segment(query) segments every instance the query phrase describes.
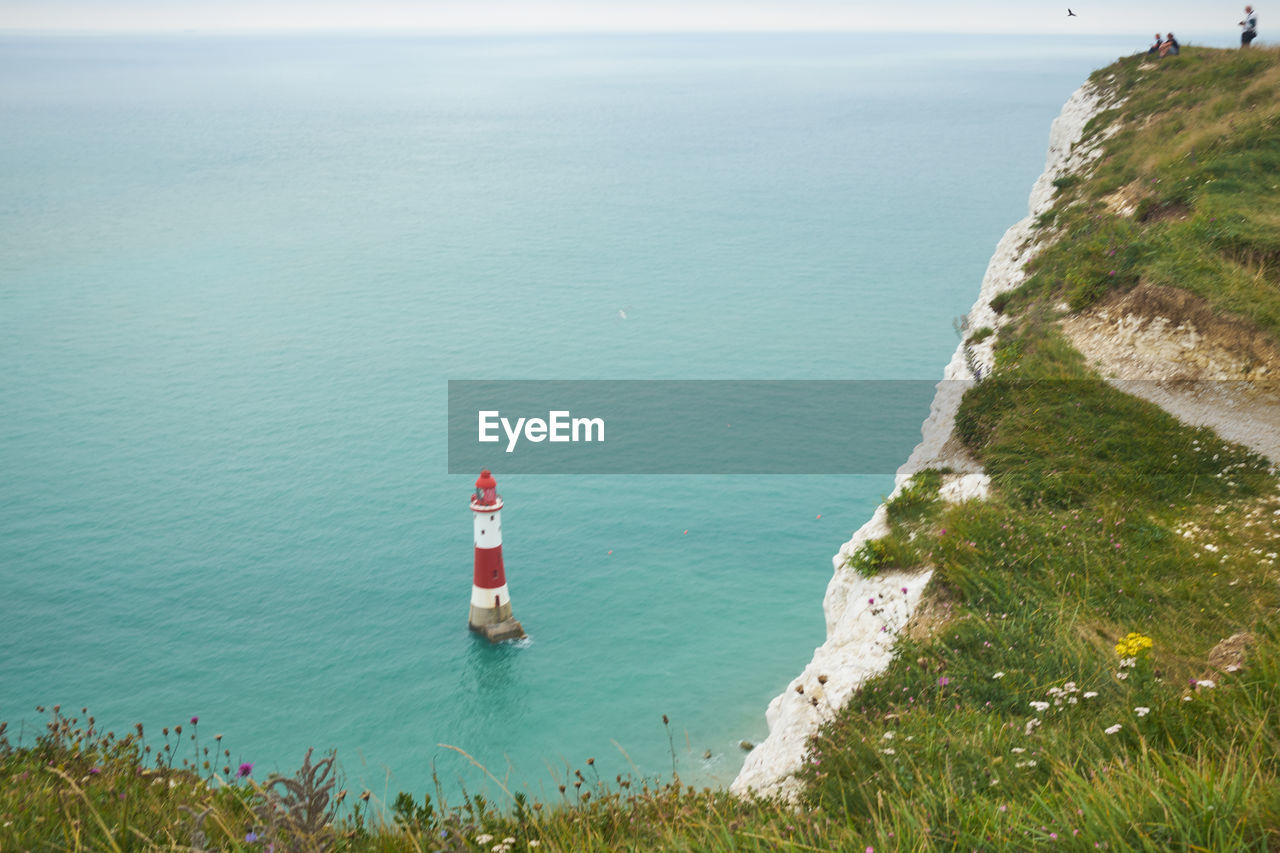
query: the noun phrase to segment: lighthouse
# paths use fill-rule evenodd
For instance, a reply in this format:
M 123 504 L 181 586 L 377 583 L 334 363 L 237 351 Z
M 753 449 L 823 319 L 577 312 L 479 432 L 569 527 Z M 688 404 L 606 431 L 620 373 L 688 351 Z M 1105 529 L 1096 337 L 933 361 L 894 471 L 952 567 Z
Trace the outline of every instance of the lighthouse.
M 525 634 L 520 623 L 512 618 L 512 610 L 504 569 L 502 553 L 501 514 L 503 502 L 496 490 L 496 481 L 489 470 L 484 469 L 477 480 L 470 504 L 473 513 L 475 550 L 473 584 L 469 621 L 470 629 L 482 634 L 491 642 L 522 638 Z

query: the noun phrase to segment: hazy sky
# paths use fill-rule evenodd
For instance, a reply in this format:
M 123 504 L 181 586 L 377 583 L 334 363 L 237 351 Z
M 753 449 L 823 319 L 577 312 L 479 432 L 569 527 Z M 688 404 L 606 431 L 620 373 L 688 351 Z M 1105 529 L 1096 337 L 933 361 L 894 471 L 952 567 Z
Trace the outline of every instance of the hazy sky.
M 1083 32 L 1145 35 L 1157 29 L 1176 32 L 1181 38 L 1216 43 L 1237 33 L 1243 4 L 1218 0 L 1106 0 L 1013 2 L 1009 0 L 926 0 L 914 4 L 853 0 L 523 0 L 217 0 L 0 0 L 0 29 L 137 30 L 373 29 L 563 31 L 620 30 L 869 30 L 1056 33 Z M 1068 4 L 1078 15 L 1068 19 Z

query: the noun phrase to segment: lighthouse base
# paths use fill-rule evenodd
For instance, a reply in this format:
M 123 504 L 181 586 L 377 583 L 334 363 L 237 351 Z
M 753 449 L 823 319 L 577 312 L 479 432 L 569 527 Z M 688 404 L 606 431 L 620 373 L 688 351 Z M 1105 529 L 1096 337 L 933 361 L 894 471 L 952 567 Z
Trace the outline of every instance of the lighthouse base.
M 470 629 L 480 634 L 492 643 L 498 643 L 508 640 L 524 638 L 526 635 L 519 621 L 509 618 L 504 621 L 485 625 L 469 624 Z
M 474 630 L 480 630 L 484 627 L 512 620 L 512 609 L 510 600 L 495 606 L 478 606 L 473 602 L 470 608 L 468 625 Z
M 483 635 L 491 642 L 496 643 L 511 639 L 518 639 L 526 636 L 520 623 L 512 617 L 510 600 L 495 607 L 479 607 L 473 603 L 470 610 L 468 625 L 471 630 Z

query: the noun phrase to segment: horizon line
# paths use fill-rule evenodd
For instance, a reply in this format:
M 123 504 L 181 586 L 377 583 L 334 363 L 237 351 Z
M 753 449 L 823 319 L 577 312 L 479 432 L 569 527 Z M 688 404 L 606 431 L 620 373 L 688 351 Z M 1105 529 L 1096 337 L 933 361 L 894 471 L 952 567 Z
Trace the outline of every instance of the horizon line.
M 1069 32 L 1058 30 L 969 30 L 941 29 L 935 30 L 832 27 L 817 29 L 810 27 L 738 27 L 602 28 L 476 27 L 454 28 L 410 27 L 351 27 L 316 25 L 297 25 L 278 27 L 96 27 L 6 27 L 0 24 L 0 36 L 204 35 L 215 36 L 262 35 L 304 35 L 337 34 L 374 36 L 437 36 L 460 37 L 495 36 L 609 36 L 632 35 L 640 36 L 663 35 L 834 35 L 993 36 L 1023 37 L 1062 36 L 1107 36 L 1126 39 L 1132 34 L 1098 30 L 1080 30 Z

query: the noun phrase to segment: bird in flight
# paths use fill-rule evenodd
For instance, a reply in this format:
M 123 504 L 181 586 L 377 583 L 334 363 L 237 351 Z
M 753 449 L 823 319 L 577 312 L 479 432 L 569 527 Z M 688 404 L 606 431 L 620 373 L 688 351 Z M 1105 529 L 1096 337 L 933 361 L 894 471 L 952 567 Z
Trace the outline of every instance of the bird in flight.
M 1068 9 L 1068 17 L 1077 16 L 1069 7 Z

